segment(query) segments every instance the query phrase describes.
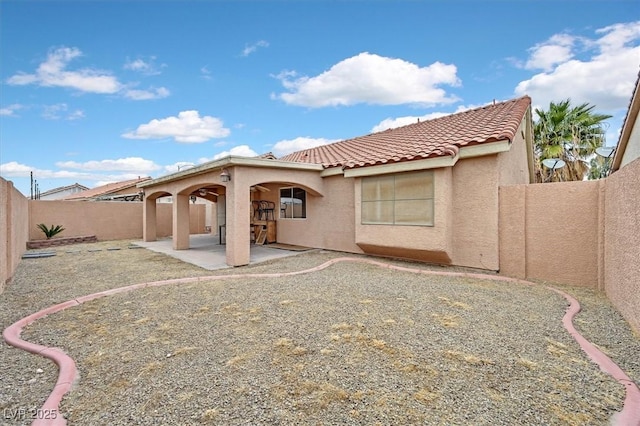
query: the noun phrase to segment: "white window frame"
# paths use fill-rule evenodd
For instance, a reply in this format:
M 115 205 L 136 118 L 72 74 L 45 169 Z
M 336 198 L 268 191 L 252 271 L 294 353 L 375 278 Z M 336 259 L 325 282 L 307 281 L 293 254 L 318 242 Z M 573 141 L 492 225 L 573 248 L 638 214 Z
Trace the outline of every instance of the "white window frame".
M 361 225 L 382 225 L 405 226 L 418 226 L 433 227 L 435 220 L 435 175 L 433 170 L 421 170 L 419 171 L 363 177 L 361 181 Z M 417 175 L 424 175 L 425 179 L 430 177 L 431 183 L 431 192 L 422 197 L 414 198 L 396 198 L 396 178 L 399 176 L 407 176 L 412 174 Z M 404 222 L 396 218 L 396 202 L 423 202 L 427 204 L 426 208 L 429 213 L 431 221 L 427 220 L 415 222 Z M 364 188 L 367 182 L 380 184 L 383 180 L 392 181 L 392 185 L 391 194 L 385 197 L 380 195 L 374 199 L 366 200 Z M 365 204 L 377 204 L 379 209 L 383 209 L 386 203 L 386 208 L 391 210 L 391 216 L 390 220 L 365 219 Z

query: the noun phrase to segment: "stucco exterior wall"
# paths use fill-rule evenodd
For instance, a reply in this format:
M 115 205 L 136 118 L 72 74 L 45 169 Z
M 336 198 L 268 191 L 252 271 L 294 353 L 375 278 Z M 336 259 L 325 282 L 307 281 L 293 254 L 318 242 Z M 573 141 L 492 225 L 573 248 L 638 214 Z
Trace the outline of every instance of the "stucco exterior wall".
M 323 178 L 323 197 L 314 196 L 307 193 L 307 219 L 279 219 L 277 223 L 277 241 L 283 243 L 357 253 L 362 253 L 361 249 L 356 245 L 355 226 L 354 218 L 355 214 L 354 179 L 341 176 Z M 276 217 L 279 217 L 279 190 L 270 192 L 276 196 L 270 199 L 276 203 Z
M 351 221 L 355 215 L 355 242 L 366 252 L 379 255 L 412 258 L 437 263 L 447 264 L 451 263 L 452 250 L 451 233 L 452 177 L 451 168 L 434 169 L 434 226 L 366 225 L 361 223 L 361 178 L 356 178 L 352 185 L 354 189 L 355 209 Z M 344 179 L 350 181 L 354 179 Z
M 603 219 L 599 207 L 602 181 L 590 181 L 586 182 L 564 182 L 513 186 L 500 188 L 500 272 L 513 277 L 545 280 L 579 286 L 598 288 L 600 246 L 599 242 Z
M 28 241 L 29 223 L 29 200 L 13 187 L 13 183 L 0 178 L 0 295 L 4 290 L 6 283 L 12 278 L 16 268 L 21 259 L 22 254 L 26 251 L 26 242 Z
M 44 223 L 48 226 L 61 224 L 65 229 L 59 236 L 76 236 L 95 235 L 100 240 L 137 239 L 142 238 L 142 203 L 132 202 L 116 202 L 52 201 L 30 200 L 29 240 L 44 239 L 44 234 L 36 226 L 40 223 Z M 172 204 L 157 203 L 157 237 L 165 237 L 172 234 Z M 205 233 L 205 208 L 203 204 L 190 204 L 190 233 Z
M 511 144 L 509 151 L 498 154 L 498 179 L 500 185 L 510 185 L 530 183 L 529 169 L 528 164 L 528 156 L 533 155 L 526 143 L 525 136 L 529 130 L 527 128 L 528 126 L 526 118 L 522 121 L 514 139 Z
M 620 312 L 636 331 L 640 333 L 640 161 L 640 157 L 606 178 L 604 258 L 605 269 L 604 276 L 606 294 Z
M 496 155 L 461 160 L 453 167 L 453 190 L 452 194 L 453 208 L 452 232 L 453 252 L 453 264 L 463 266 L 492 270 L 499 270 L 498 211 L 499 207 L 498 188 L 498 160 Z

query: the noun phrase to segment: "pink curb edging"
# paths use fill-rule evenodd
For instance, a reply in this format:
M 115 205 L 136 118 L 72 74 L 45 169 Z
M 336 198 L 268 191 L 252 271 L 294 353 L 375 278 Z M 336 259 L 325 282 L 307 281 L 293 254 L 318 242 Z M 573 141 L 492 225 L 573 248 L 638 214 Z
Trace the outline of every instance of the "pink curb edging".
M 447 276 L 510 282 L 525 285 L 537 285 L 533 282 L 501 276 L 477 273 L 434 271 L 397 266 L 369 259 L 343 257 L 333 259 L 315 267 L 300 271 L 277 273 L 222 275 L 182 278 L 143 283 L 112 289 L 83 296 L 46 308 L 17 321 L 3 331 L 3 338 L 9 345 L 50 359 L 58 365 L 59 371 L 57 382 L 41 409 L 41 413 L 56 413 L 55 418 L 33 420 L 32 426 L 55 426 L 66 425 L 67 421 L 61 414 L 59 407 L 64 395 L 69 392 L 79 376 L 74 360 L 61 349 L 39 345 L 22 340 L 20 336 L 24 327 L 46 316 L 95 299 L 148 287 L 157 287 L 174 284 L 183 284 L 203 281 L 245 278 L 273 278 L 305 274 L 319 271 L 339 262 L 352 262 L 367 263 L 380 267 L 394 270 L 428 275 Z M 583 337 L 574 327 L 573 319 L 580 310 L 580 303 L 566 292 L 550 287 L 545 287 L 563 296 L 570 303 L 562 320 L 563 325 L 593 362 L 625 387 L 626 395 L 622 411 L 613 415 L 612 423 L 619 426 L 640 426 L 640 389 L 624 372 L 621 368 L 594 345 Z

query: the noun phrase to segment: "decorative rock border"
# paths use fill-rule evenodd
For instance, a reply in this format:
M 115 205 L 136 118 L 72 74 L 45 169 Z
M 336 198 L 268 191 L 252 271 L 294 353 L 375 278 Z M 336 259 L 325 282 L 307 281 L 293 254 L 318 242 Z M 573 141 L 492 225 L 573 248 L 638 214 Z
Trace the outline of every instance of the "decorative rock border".
M 94 234 L 90 236 L 68 237 L 60 237 L 42 240 L 34 240 L 27 242 L 27 249 L 36 249 L 47 248 L 66 245 L 82 243 L 93 243 L 98 242 L 97 238 Z
M 59 405 L 64 395 L 69 392 L 79 376 L 74 360 L 59 348 L 47 347 L 22 340 L 20 336 L 24 327 L 46 316 L 95 299 L 148 287 L 157 287 L 174 284 L 183 284 L 203 281 L 248 278 L 274 278 L 304 274 L 320 271 L 338 262 L 354 262 L 371 264 L 383 268 L 413 273 L 510 282 L 523 285 L 538 285 L 529 281 L 500 276 L 477 273 L 467 273 L 424 270 L 398 266 L 368 259 L 343 257 L 330 260 L 313 268 L 294 272 L 205 276 L 201 277 L 182 278 L 137 284 L 108 290 L 80 297 L 43 309 L 16 322 L 4 330 L 3 338 L 9 345 L 49 358 L 59 366 L 59 375 L 56 384 L 40 411 L 44 413 L 56 413 L 55 418 L 37 419 L 31 424 L 35 426 L 57 426 L 66 425 L 67 421 L 61 414 Z M 626 374 L 623 370 L 593 344 L 584 338 L 574 327 L 573 319 L 580 310 L 580 303 L 566 292 L 545 285 L 548 290 L 556 292 L 565 298 L 569 304 L 562 321 L 563 325 L 592 361 L 599 366 L 602 371 L 608 374 L 625 387 L 626 395 L 622 411 L 615 414 L 611 420 L 613 425 L 622 426 L 640 426 L 640 389 Z

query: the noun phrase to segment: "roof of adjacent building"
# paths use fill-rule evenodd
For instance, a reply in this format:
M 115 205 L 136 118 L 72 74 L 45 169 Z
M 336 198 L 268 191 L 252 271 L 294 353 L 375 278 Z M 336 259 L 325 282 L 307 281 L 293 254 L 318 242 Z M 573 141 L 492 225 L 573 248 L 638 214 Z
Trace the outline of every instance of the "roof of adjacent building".
M 478 108 L 442 117 L 384 131 L 299 151 L 284 156 L 279 160 L 288 161 L 321 164 L 326 168 L 341 167 L 345 169 L 446 156 L 455 156 L 462 147 L 507 140 L 512 141 L 527 111 L 531 105 L 531 100 L 527 95 L 516 99 L 492 104 Z
M 136 184 L 152 179 L 149 177 L 138 178 L 129 180 L 111 183 L 76 193 L 63 198 L 63 200 L 75 200 L 94 199 L 104 195 L 113 194 L 128 188 L 133 188 L 137 191 Z
M 54 188 L 50 190 L 40 193 L 40 196 L 45 196 L 55 194 L 61 192 L 67 191 L 76 188 L 82 191 L 90 189 L 85 186 L 78 183 L 75 183 L 70 185 Z

